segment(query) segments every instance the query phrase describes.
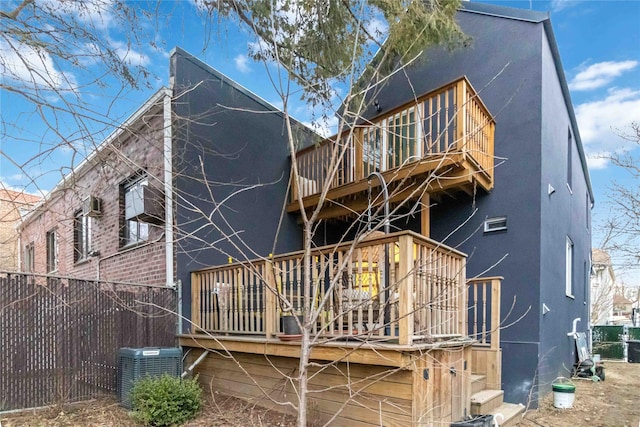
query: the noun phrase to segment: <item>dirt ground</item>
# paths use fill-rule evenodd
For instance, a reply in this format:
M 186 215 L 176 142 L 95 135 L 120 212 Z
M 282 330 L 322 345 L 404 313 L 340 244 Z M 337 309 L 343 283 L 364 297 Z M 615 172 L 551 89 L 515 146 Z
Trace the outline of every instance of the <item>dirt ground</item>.
M 574 379 L 573 382 L 576 386 L 575 399 L 572 409 L 558 409 L 553 406 L 553 393 L 549 393 L 542 401 L 538 410 L 526 412 L 524 419 L 519 425 L 523 427 L 569 427 L 636 427 L 640 426 L 640 364 L 609 361 L 605 361 L 605 381 L 599 382 L 583 379 Z
M 539 410 L 528 411 L 519 425 L 523 427 L 584 427 L 633 427 L 640 426 L 640 364 L 633 364 L 605 361 L 606 380 L 602 382 L 593 382 L 589 380 L 574 380 L 576 391 L 573 409 L 557 409 L 553 407 L 553 392 L 542 401 Z M 41 427 L 68 427 L 83 426 L 130 427 L 139 426 L 129 416 L 126 410 L 120 407 L 114 398 L 105 398 L 86 403 L 71 405 L 62 408 L 53 408 L 36 412 L 30 411 L 17 414 L 0 415 L 0 427 L 20 426 Z M 198 418 L 186 424 L 187 427 L 228 427 L 237 426 L 288 427 L 295 425 L 293 418 L 252 406 L 238 399 L 220 396 L 207 400 Z

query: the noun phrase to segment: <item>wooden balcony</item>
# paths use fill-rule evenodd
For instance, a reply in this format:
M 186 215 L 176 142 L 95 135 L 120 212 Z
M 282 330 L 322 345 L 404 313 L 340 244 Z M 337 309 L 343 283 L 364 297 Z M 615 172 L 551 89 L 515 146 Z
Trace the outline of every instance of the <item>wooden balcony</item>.
M 314 208 L 318 204 L 321 191 L 326 187 L 328 204 L 321 217 L 325 218 L 347 216 L 354 212 L 362 212 L 367 206 L 368 176 L 374 172 L 381 172 L 389 188 L 392 202 L 423 193 L 421 186 L 431 195 L 461 191 L 472 192 L 476 187 L 489 191 L 493 186 L 495 121 L 467 79 L 462 78 L 365 123 L 361 122 L 338 137 L 334 136 L 316 145 L 300 150 L 295 159 L 300 179 L 294 180 L 288 212 L 300 211 L 300 199 L 305 210 Z M 372 184 L 379 185 L 375 180 Z
M 500 347 L 500 298 L 502 277 L 465 279 L 466 256 L 456 250 L 410 231 L 404 231 L 367 239 L 356 245 L 351 241 L 338 246 L 329 246 L 313 249 L 311 264 L 313 297 L 305 298 L 303 291 L 302 251 L 253 261 L 232 263 L 192 272 L 192 331 L 209 333 L 218 336 L 250 336 L 271 339 L 283 334 L 281 319 L 292 314 L 301 314 L 306 306 L 321 307 L 321 313 L 311 327 L 317 338 L 331 339 L 354 336 L 372 339 L 376 342 L 393 342 L 410 345 L 416 342 L 434 342 L 464 336 L 473 338 L 480 347 L 496 352 Z M 388 261 L 389 278 L 385 279 L 385 265 Z

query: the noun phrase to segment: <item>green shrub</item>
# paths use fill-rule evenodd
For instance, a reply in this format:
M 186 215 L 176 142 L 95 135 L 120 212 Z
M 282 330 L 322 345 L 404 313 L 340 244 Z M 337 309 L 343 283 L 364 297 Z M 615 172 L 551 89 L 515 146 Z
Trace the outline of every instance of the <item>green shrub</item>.
M 159 377 L 145 377 L 137 381 L 132 388 L 131 397 L 133 411 L 132 416 L 138 421 L 150 426 L 166 426 L 182 424 L 195 417 L 200 408 L 202 392 L 196 378 L 185 380 L 165 374 Z

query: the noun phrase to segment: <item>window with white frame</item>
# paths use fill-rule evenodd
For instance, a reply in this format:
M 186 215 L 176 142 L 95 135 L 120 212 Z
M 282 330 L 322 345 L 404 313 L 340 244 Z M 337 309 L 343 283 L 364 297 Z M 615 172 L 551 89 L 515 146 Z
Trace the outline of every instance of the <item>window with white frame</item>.
M 417 154 L 416 150 L 419 139 L 417 138 L 416 107 L 411 107 L 391 116 L 387 120 L 387 168 L 390 169 L 401 166 L 408 158 Z
M 136 219 L 134 213 L 138 211 L 137 205 L 141 203 L 144 192 L 144 187 L 148 186 L 148 181 L 145 177 L 141 176 L 134 180 L 131 180 L 122 186 L 122 191 L 124 203 L 122 215 L 121 240 L 122 246 L 127 246 L 142 242 L 147 241 L 149 237 L 149 225 Z
M 34 241 L 25 246 L 24 254 L 23 267 L 24 272 L 34 272 L 35 264 L 35 250 Z
M 46 233 L 46 267 L 47 273 L 51 273 L 57 271 L 58 267 L 58 255 L 57 232 L 55 228 Z
M 91 217 L 87 215 L 81 210 L 80 210 L 75 213 L 74 220 L 74 261 L 77 262 L 88 258 L 91 251 Z
M 573 291 L 574 287 L 573 286 L 573 271 L 574 259 L 573 261 L 574 253 L 574 245 L 571 239 L 567 235 L 566 242 L 566 273 L 565 290 L 566 296 L 572 297 L 574 296 Z

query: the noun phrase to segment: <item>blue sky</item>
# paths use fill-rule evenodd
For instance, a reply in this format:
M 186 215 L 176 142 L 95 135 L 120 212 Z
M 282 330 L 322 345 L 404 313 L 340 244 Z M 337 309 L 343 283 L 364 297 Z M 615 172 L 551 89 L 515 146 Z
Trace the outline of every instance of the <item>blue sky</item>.
M 596 203 L 594 214 L 594 228 L 608 215 L 607 190 L 613 179 L 624 183 L 624 177 L 598 155 L 634 148 L 617 135 L 625 130 L 633 120 L 640 121 L 640 1 L 571 0 L 481 1 L 487 3 L 550 12 L 565 72 L 568 80 L 584 146 L 588 156 Z M 107 41 L 116 51 L 120 48 L 132 63 L 147 66 L 155 75 L 146 89 L 121 91 L 119 86 L 107 77 L 103 79 L 104 87 L 88 86 L 82 94 L 83 103 L 115 123 L 120 122 L 158 88 L 168 83 L 168 54 L 173 46 L 179 45 L 275 105 L 281 104 L 269 81 L 265 66 L 248 58 L 247 53 L 248 40 L 232 23 L 221 21 L 215 27 L 203 28 L 190 0 L 164 4 L 152 20 L 140 19 L 140 28 L 148 31 L 147 37 L 156 43 L 153 48 L 148 42 L 127 51 L 122 42 L 122 29 L 106 10 L 97 21 Z M 59 137 L 44 127 L 43 118 L 53 119 L 50 115 L 40 115 L 33 106 L 2 90 L 0 94 L 0 108 L 4 120 L 0 143 L 0 184 L 12 188 L 26 188 L 33 193 L 37 191 L 30 178 L 37 177 L 38 188 L 46 192 L 90 149 L 109 133 L 109 123 L 91 122 L 91 133 L 95 133 L 95 140 L 86 147 L 79 141 L 86 141 L 88 132 L 73 132 L 75 121 L 59 116 L 57 126 L 73 136 L 69 147 L 58 147 Z M 43 66 L 54 73 L 58 80 L 81 88 L 88 77 L 67 65 L 47 62 L 45 57 Z M 290 110 L 301 121 L 310 120 L 305 106 L 301 104 Z M 11 60 L 0 41 L 0 56 L 5 68 Z M 12 163 L 27 164 L 27 174 Z M 597 246 L 599 237 L 596 229 L 593 243 Z M 163 39 L 154 34 L 157 27 Z

